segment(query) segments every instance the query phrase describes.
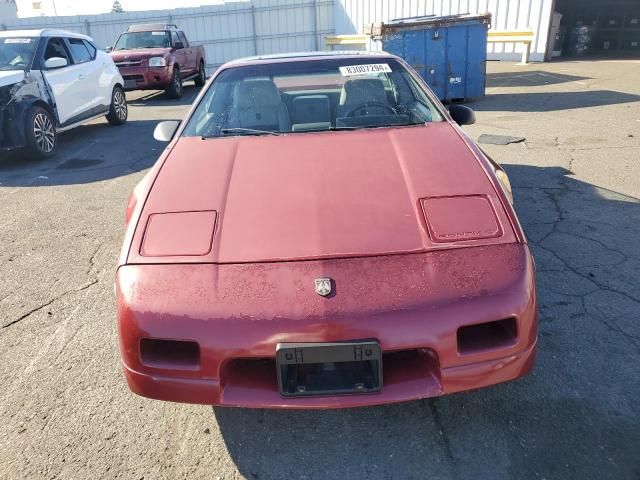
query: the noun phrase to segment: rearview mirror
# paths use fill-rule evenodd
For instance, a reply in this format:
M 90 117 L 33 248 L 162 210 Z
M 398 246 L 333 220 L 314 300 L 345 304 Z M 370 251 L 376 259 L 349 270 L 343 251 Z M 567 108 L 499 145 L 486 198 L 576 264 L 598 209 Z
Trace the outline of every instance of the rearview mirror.
M 106 53 L 111 53 L 113 51 L 113 47 L 108 47 L 105 49 Z
M 45 61 L 45 68 L 50 69 L 62 68 L 68 65 L 68 63 L 67 59 L 60 57 L 51 57 Z
M 466 106 L 457 104 L 453 104 L 449 106 L 449 112 L 452 118 L 457 124 L 461 125 L 470 125 L 474 124 L 476 120 L 474 111 L 470 108 Z
M 179 126 L 181 122 L 173 120 L 160 122 L 157 126 L 154 131 L 154 138 L 158 141 L 163 142 L 167 142 L 171 141 Z
M 183 49 L 184 49 L 184 43 L 179 41 L 175 43 L 174 47 L 176 50 Z

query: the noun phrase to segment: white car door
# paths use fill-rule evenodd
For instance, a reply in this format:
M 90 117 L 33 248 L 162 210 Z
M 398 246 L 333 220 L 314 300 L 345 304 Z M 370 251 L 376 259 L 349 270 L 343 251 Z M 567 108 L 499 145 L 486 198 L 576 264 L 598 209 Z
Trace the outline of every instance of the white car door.
M 107 107 L 110 107 L 112 100 L 112 95 L 114 87 L 118 84 L 123 87 L 124 81 L 119 70 L 115 65 L 109 54 L 97 49 L 95 63 L 101 69 L 99 87 L 100 95 L 102 99 L 101 104 Z
M 101 83 L 101 75 L 104 68 L 104 65 L 96 60 L 97 53 L 96 49 L 83 39 L 78 38 L 68 37 L 66 39 L 74 64 L 78 66 L 79 75 L 77 89 L 84 97 L 84 103 L 83 110 L 92 115 L 102 113 L 104 106 L 110 104 L 110 91 L 108 92 L 109 100 L 105 99 L 106 93 L 104 86 Z
M 81 65 L 74 65 L 71 57 L 63 38 L 57 37 L 52 37 L 47 40 L 47 45 L 45 49 L 44 61 L 54 57 L 58 57 L 66 59 L 68 63 L 67 66 L 51 69 L 47 69 L 43 64 L 43 74 L 52 89 L 60 124 L 74 123 L 75 119 L 81 117 L 87 106 L 88 100 L 88 93 L 81 88 L 79 88 L 78 81 L 86 75 L 85 68 Z

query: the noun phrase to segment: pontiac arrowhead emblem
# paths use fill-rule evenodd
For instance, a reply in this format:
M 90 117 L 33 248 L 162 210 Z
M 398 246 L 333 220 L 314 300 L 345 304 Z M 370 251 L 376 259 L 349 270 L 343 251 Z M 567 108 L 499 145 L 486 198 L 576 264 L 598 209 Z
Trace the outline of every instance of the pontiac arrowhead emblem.
M 331 294 L 332 290 L 332 282 L 331 278 L 316 278 L 315 281 L 315 290 L 317 294 L 325 297 Z

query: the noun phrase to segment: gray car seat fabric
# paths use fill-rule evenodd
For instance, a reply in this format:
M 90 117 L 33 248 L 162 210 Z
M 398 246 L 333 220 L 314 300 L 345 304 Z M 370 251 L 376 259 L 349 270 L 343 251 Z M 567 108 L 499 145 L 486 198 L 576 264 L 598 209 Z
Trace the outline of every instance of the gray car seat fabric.
M 328 96 L 324 95 L 305 95 L 294 98 L 292 105 L 292 124 L 322 123 L 331 121 L 330 104 Z
M 233 93 L 233 102 L 229 112 L 229 128 L 236 127 L 280 131 L 289 131 L 291 126 L 289 113 L 281 98 L 280 93 L 273 81 L 266 80 L 250 80 L 242 81 L 236 84 Z
M 339 104 L 336 110 L 336 116 L 341 117 L 357 106 L 363 105 L 372 102 L 380 103 L 388 105 L 389 103 L 385 88 L 382 80 L 376 79 L 352 79 L 346 81 L 343 85 Z M 367 109 L 370 113 L 388 114 L 389 110 L 379 107 L 374 106 Z

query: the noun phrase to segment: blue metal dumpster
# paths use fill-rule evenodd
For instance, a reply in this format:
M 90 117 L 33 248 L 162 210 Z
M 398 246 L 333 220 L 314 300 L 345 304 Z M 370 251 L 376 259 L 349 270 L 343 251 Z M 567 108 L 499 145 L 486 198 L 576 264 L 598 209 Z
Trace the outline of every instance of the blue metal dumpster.
M 417 17 L 395 20 L 380 26 L 379 32 L 384 51 L 403 57 L 421 75 L 439 98 L 444 101 L 470 99 L 483 96 L 485 92 L 487 48 L 487 32 L 492 19 L 490 14 L 483 15 L 461 15 L 442 17 Z

